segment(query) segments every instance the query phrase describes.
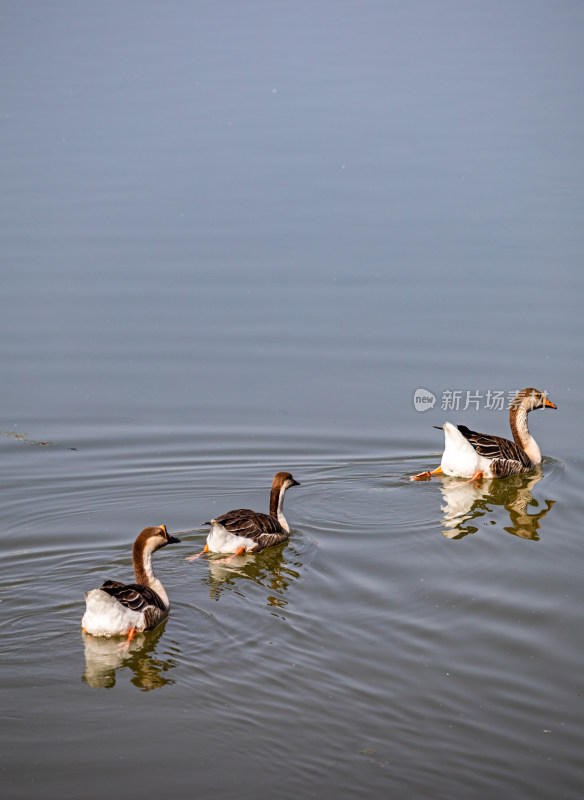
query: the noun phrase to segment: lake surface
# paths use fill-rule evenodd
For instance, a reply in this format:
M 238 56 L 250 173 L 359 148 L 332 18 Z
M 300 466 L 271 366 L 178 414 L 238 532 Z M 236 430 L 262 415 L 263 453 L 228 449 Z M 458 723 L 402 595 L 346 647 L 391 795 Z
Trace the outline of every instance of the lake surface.
M 583 501 L 582 423 L 584 110 L 582 104 L 584 9 L 580 3 L 244 3 L 5 3 L 0 34 L 1 248 L 0 582 L 2 618 L 0 776 L 3 796 L 13 798 L 189 797 L 580 798 L 584 792 Z M 412 483 L 409 476 L 439 464 L 444 419 L 508 437 L 508 396 L 526 385 L 545 390 L 558 409 L 533 412 L 529 425 L 546 458 L 534 474 L 474 486 L 451 479 Z M 128 648 L 81 634 L 84 593 L 107 579 L 132 580 L 131 546 L 140 529 L 163 522 L 182 542 L 155 555 L 154 566 L 171 599 L 171 616 L 156 632 L 135 637 Z M 301 484 L 285 497 L 291 538 L 281 547 L 217 564 L 218 558 L 184 559 L 203 547 L 209 517 L 240 506 L 266 510 L 272 477 L 288 469 Z M 417 411 L 414 395 L 434 396 L 434 406 Z

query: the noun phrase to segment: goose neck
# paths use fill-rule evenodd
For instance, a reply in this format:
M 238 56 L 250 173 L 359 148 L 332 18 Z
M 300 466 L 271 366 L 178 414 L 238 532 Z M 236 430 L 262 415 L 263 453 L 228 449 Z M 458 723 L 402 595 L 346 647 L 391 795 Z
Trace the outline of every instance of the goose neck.
M 290 529 L 286 519 L 283 513 L 283 504 L 286 491 L 286 487 L 283 485 L 279 487 L 272 487 L 270 498 L 270 515 L 275 518 L 286 532 L 289 533 Z
M 511 405 L 510 412 L 510 425 L 514 440 L 526 453 L 530 459 L 535 465 L 540 464 L 542 459 L 539 447 L 529 431 L 527 418 L 528 414 L 528 410 L 524 404 L 519 403 Z
M 138 584 L 145 585 L 155 591 L 163 601 L 167 608 L 170 604 L 165 590 L 160 580 L 155 576 L 152 565 L 152 556 L 153 550 L 147 543 L 145 547 L 135 546 L 133 552 L 133 561 L 135 577 Z

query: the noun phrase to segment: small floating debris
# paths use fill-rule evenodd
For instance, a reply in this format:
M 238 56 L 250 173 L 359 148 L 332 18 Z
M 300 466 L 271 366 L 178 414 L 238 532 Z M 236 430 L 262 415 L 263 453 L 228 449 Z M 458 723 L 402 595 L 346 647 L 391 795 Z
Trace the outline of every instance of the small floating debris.
M 53 446 L 55 443 L 48 441 L 38 441 L 27 437 L 27 435 L 22 433 L 0 430 L 0 435 L 6 436 L 21 442 L 28 445 L 45 446 Z

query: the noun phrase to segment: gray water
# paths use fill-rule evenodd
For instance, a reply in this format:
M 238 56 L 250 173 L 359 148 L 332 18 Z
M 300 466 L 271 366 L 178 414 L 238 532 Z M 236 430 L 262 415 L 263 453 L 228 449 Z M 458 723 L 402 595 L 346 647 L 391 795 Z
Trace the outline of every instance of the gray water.
M 218 797 L 580 798 L 584 792 L 583 739 L 582 422 L 584 108 L 582 104 L 584 9 L 580 3 L 254 2 L 4 3 L 0 28 L 1 292 L 0 339 L 2 382 L 0 427 L 2 794 L 9 798 Z M 533 412 L 529 423 L 546 459 L 535 474 L 474 486 L 447 479 L 413 484 L 408 477 L 439 464 L 444 419 L 509 436 L 505 400 L 524 385 L 546 390 L 558 409 Z M 128 648 L 81 634 L 84 593 L 107 579 L 132 580 L 131 543 L 142 528 L 163 523 L 183 541 L 155 555 L 155 569 L 171 597 L 171 616 L 156 632 L 136 637 Z M 266 509 L 272 476 L 285 468 L 302 484 L 285 498 L 292 535 L 286 545 L 224 563 L 211 558 L 185 561 L 205 543 L 204 519 L 238 506 Z M 432 409 L 416 411 L 413 394 L 422 387 L 437 398 Z

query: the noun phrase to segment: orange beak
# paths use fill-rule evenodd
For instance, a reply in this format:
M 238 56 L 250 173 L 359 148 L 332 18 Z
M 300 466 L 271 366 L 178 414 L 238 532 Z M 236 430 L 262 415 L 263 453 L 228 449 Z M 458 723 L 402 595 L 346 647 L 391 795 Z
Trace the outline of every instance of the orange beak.
M 552 402 L 546 398 L 545 401 L 545 405 L 544 407 L 552 408 L 553 409 L 557 409 L 557 406 Z

